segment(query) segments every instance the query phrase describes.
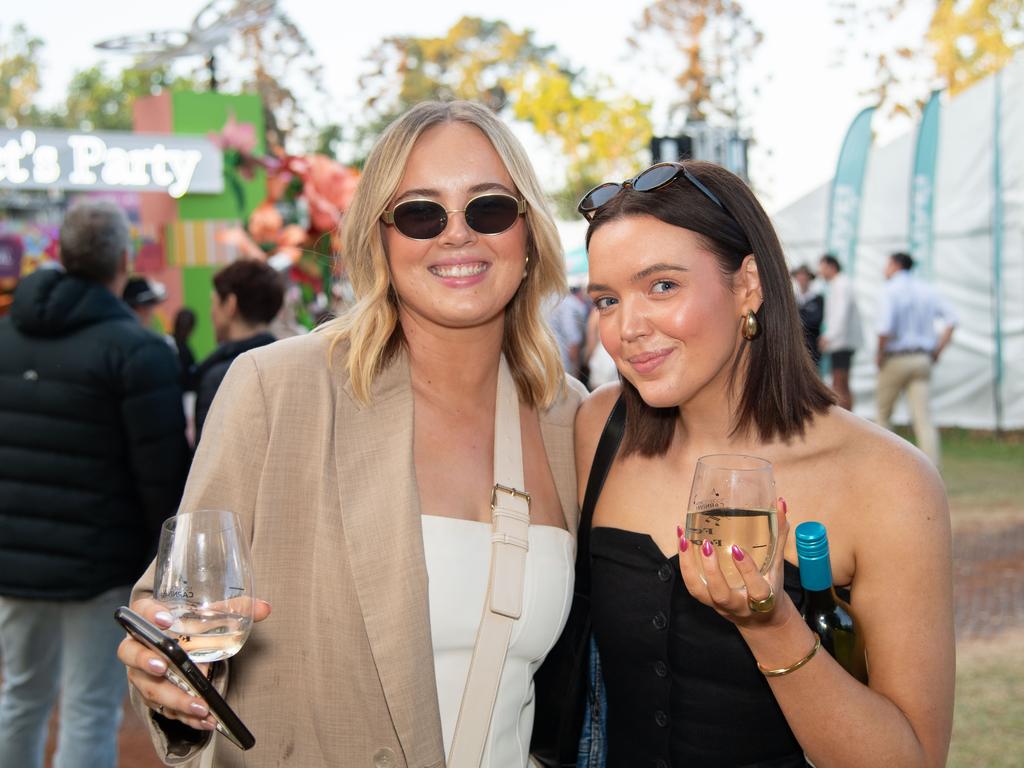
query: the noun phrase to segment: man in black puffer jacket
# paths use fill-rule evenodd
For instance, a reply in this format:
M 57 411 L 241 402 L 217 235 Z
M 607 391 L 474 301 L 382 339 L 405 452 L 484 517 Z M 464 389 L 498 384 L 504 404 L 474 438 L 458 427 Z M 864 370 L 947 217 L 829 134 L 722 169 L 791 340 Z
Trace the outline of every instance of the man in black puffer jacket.
M 49 712 L 60 689 L 61 705 L 57 765 L 99 767 L 116 765 L 116 737 L 127 683 L 115 649 L 124 635 L 111 615 L 116 606 L 127 602 L 130 588 L 153 556 L 161 522 L 176 512 L 188 464 L 177 357 L 164 340 L 144 328 L 118 297 L 127 275 L 128 225 L 123 213 L 111 203 L 85 203 L 69 211 L 60 231 L 61 259 L 66 271 L 42 269 L 26 277 L 17 287 L 10 314 L 0 320 L 0 651 L 4 683 L 0 696 L 0 741 L 4 765 L 41 766 Z

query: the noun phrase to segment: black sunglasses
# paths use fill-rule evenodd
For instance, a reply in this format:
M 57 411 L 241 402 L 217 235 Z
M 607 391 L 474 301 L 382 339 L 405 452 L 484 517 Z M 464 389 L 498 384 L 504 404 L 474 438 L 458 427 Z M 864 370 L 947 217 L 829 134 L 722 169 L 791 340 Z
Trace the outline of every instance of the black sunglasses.
M 620 183 L 610 182 L 604 183 L 593 188 L 583 197 L 577 208 L 578 212 L 590 221 L 596 212 L 609 202 L 623 190 L 630 188 L 640 192 L 649 192 L 663 188 L 681 176 L 683 177 L 732 218 L 728 211 L 718 197 L 680 163 L 676 162 L 663 162 L 651 166 L 633 178 Z
M 447 226 L 449 214 L 463 213 L 468 226 L 479 234 L 494 235 L 504 232 L 513 226 L 526 209 L 526 200 L 502 193 L 487 193 L 471 199 L 463 209 L 447 210 L 438 202 L 426 199 L 414 199 L 401 202 L 392 209 L 384 211 L 381 217 L 385 224 L 394 226 L 405 237 L 417 240 L 430 240 L 441 234 Z

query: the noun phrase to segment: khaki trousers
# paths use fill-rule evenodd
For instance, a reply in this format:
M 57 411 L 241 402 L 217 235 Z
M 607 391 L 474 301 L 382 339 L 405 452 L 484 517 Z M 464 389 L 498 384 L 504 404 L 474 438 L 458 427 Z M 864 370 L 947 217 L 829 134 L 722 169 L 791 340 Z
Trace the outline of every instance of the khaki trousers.
M 931 460 L 936 467 L 940 466 L 940 443 L 938 431 L 933 422 L 930 411 L 929 390 L 932 360 L 928 353 L 910 354 L 888 356 L 879 370 L 876 395 L 879 423 L 887 429 L 891 429 L 891 417 L 894 406 L 900 394 L 906 391 L 914 434 L 918 446 Z

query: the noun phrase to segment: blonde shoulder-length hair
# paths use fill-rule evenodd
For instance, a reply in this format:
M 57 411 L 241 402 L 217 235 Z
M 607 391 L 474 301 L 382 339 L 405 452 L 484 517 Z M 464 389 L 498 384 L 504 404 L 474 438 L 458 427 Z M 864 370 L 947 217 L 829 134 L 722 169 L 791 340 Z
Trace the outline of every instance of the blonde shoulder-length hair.
M 318 329 L 332 336 L 332 354 L 339 342 L 347 342 L 347 368 L 355 397 L 369 404 L 373 379 L 390 362 L 405 342 L 398 318 L 398 304 L 383 243 L 381 216 L 398 188 L 413 144 L 426 129 L 443 123 L 460 122 L 475 126 L 487 136 L 505 165 L 520 196 L 526 200 L 528 272 L 505 311 L 505 326 L 502 350 L 509 363 L 521 400 L 533 406 L 547 407 L 557 398 L 565 379 L 559 349 L 543 317 L 542 304 L 549 294 L 566 292 L 564 261 L 558 232 L 535 173 L 522 146 L 508 127 L 484 106 L 464 101 L 419 103 L 386 128 L 369 155 L 356 192 L 342 223 L 342 256 L 357 301 L 347 312 Z

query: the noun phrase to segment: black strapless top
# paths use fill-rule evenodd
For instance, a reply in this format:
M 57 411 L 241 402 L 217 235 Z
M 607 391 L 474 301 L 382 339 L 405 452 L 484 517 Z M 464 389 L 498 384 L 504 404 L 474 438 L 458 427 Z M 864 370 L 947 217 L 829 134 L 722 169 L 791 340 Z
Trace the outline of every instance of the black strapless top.
M 683 768 L 711 766 L 782 768 L 807 766 L 802 751 L 755 660 L 735 626 L 688 594 L 679 571 L 678 554 L 667 559 L 648 534 L 596 526 L 591 533 L 591 612 L 607 694 L 607 768 Z M 784 588 L 799 609 L 803 601 L 798 569 L 787 561 L 784 566 Z

